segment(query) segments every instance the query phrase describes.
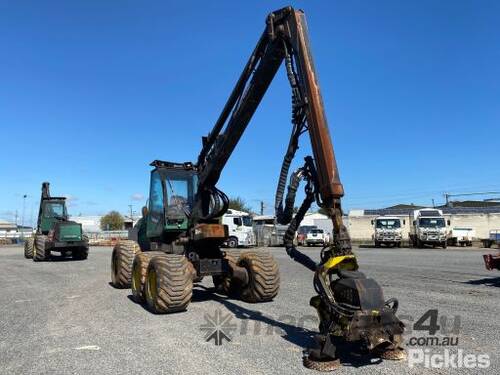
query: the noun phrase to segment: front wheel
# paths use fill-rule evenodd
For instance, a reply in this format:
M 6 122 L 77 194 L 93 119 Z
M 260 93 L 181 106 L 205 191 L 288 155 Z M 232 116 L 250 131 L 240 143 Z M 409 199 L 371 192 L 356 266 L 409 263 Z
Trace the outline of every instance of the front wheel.
M 163 254 L 165 255 L 153 257 L 150 262 L 147 271 L 145 283 L 145 294 L 147 305 L 150 311 L 157 314 L 169 313 L 185 311 L 192 298 L 193 280 L 193 269 L 186 257 L 182 255 L 170 254 Z
M 138 303 L 141 303 L 145 302 L 145 283 L 147 271 L 149 264 L 151 260 L 154 256 L 161 256 L 166 253 L 159 251 L 149 251 L 147 252 L 141 252 L 136 255 L 133 261 L 132 269 L 131 284 L 131 289 L 134 300 Z
M 33 261 L 44 261 L 49 259 L 50 257 L 50 250 L 46 248 L 47 240 L 47 236 L 43 235 L 38 235 L 35 239 L 33 250 Z
M 442 244 L 443 249 L 446 249 L 447 247 L 447 243 L 445 240 Z
M 34 239 L 32 238 L 30 238 L 26 240 L 24 246 L 24 257 L 27 259 L 31 259 L 33 258 L 34 244 Z
M 230 248 L 236 248 L 238 245 L 238 239 L 235 237 L 230 237 L 227 241 L 227 246 Z

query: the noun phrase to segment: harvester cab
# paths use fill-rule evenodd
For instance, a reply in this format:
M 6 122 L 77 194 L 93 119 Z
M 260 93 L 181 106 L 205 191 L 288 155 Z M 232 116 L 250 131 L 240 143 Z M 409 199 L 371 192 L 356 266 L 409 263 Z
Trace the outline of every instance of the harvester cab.
M 50 230 L 54 229 L 57 223 L 68 220 L 68 216 L 66 206 L 66 197 L 51 197 L 50 195 L 48 182 L 44 182 L 42 185 L 42 193 L 38 217 L 37 233 L 44 234 L 49 234 Z
M 156 160 L 149 164 L 155 168 L 151 172 L 149 202 L 146 234 L 151 241 L 167 243 L 171 242 L 188 229 L 188 219 L 193 206 L 197 185 L 197 172 L 195 167 L 190 163 L 174 163 Z
M 41 261 L 50 259 L 51 252 L 59 252 L 63 256 L 71 254 L 73 259 L 82 260 L 88 258 L 88 239 L 83 233 L 81 224 L 69 220 L 66 205 L 66 197 L 51 197 L 48 182 L 43 182 L 37 224 L 37 230 L 33 237 L 27 240 L 25 244 L 25 258 L 31 258 L 35 261 Z

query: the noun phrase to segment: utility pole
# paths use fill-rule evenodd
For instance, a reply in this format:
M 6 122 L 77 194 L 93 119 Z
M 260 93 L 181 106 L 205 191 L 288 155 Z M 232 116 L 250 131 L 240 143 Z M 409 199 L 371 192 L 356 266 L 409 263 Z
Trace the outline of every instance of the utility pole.
M 130 204 L 128 206 L 130 210 L 130 218 L 132 222 L 132 226 L 134 225 L 133 214 L 133 206 L 134 205 Z
M 432 205 L 434 209 L 435 207 L 435 202 L 433 198 L 432 200 Z
M 262 216 L 264 213 L 264 201 L 260 201 L 260 215 Z

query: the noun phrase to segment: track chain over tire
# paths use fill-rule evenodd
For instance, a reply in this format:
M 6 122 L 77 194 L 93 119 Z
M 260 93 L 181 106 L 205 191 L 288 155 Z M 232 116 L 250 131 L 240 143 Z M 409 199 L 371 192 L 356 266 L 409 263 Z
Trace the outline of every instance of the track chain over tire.
M 117 243 L 113 249 L 111 263 L 111 283 L 116 288 L 129 288 L 131 285 L 132 267 L 134 258 L 136 254 L 140 253 L 139 245 L 135 241 L 129 240 L 122 240 Z
M 238 261 L 238 265 L 246 268 L 249 274 L 249 283 L 241 291 L 241 297 L 243 301 L 255 303 L 271 301 L 278 293 L 280 282 L 280 277 L 278 264 L 272 255 L 266 251 L 247 251 L 242 253 Z
M 193 267 L 186 257 L 182 255 L 172 254 L 164 254 L 164 255 L 153 257 L 150 262 L 148 267 L 145 285 L 145 293 L 147 305 L 150 311 L 157 314 L 178 312 L 186 310 L 187 306 L 190 302 L 192 297 L 193 281 Z

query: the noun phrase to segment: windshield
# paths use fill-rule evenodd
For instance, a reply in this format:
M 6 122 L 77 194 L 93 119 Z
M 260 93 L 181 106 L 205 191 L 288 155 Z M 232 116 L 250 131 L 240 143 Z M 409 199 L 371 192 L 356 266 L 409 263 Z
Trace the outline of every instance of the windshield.
M 393 229 L 400 228 L 401 226 L 400 220 L 394 219 L 381 219 L 376 221 L 376 228 L 381 229 Z
M 419 226 L 423 227 L 434 228 L 444 228 L 445 226 L 445 222 L 444 218 L 420 218 L 419 221 Z
M 64 218 L 66 215 L 64 202 L 46 202 L 44 205 L 44 217 L 51 218 Z
M 182 173 L 167 173 L 165 180 L 167 216 L 175 216 L 180 214 L 184 214 L 188 215 L 191 211 L 194 199 L 195 192 L 196 176 L 194 175 Z
M 243 224 L 244 226 L 251 227 L 252 225 L 252 218 L 249 216 L 243 216 L 242 218 Z
M 323 233 L 323 230 L 319 229 L 314 229 L 310 231 L 312 232 L 311 233 L 315 234 L 319 234 Z

